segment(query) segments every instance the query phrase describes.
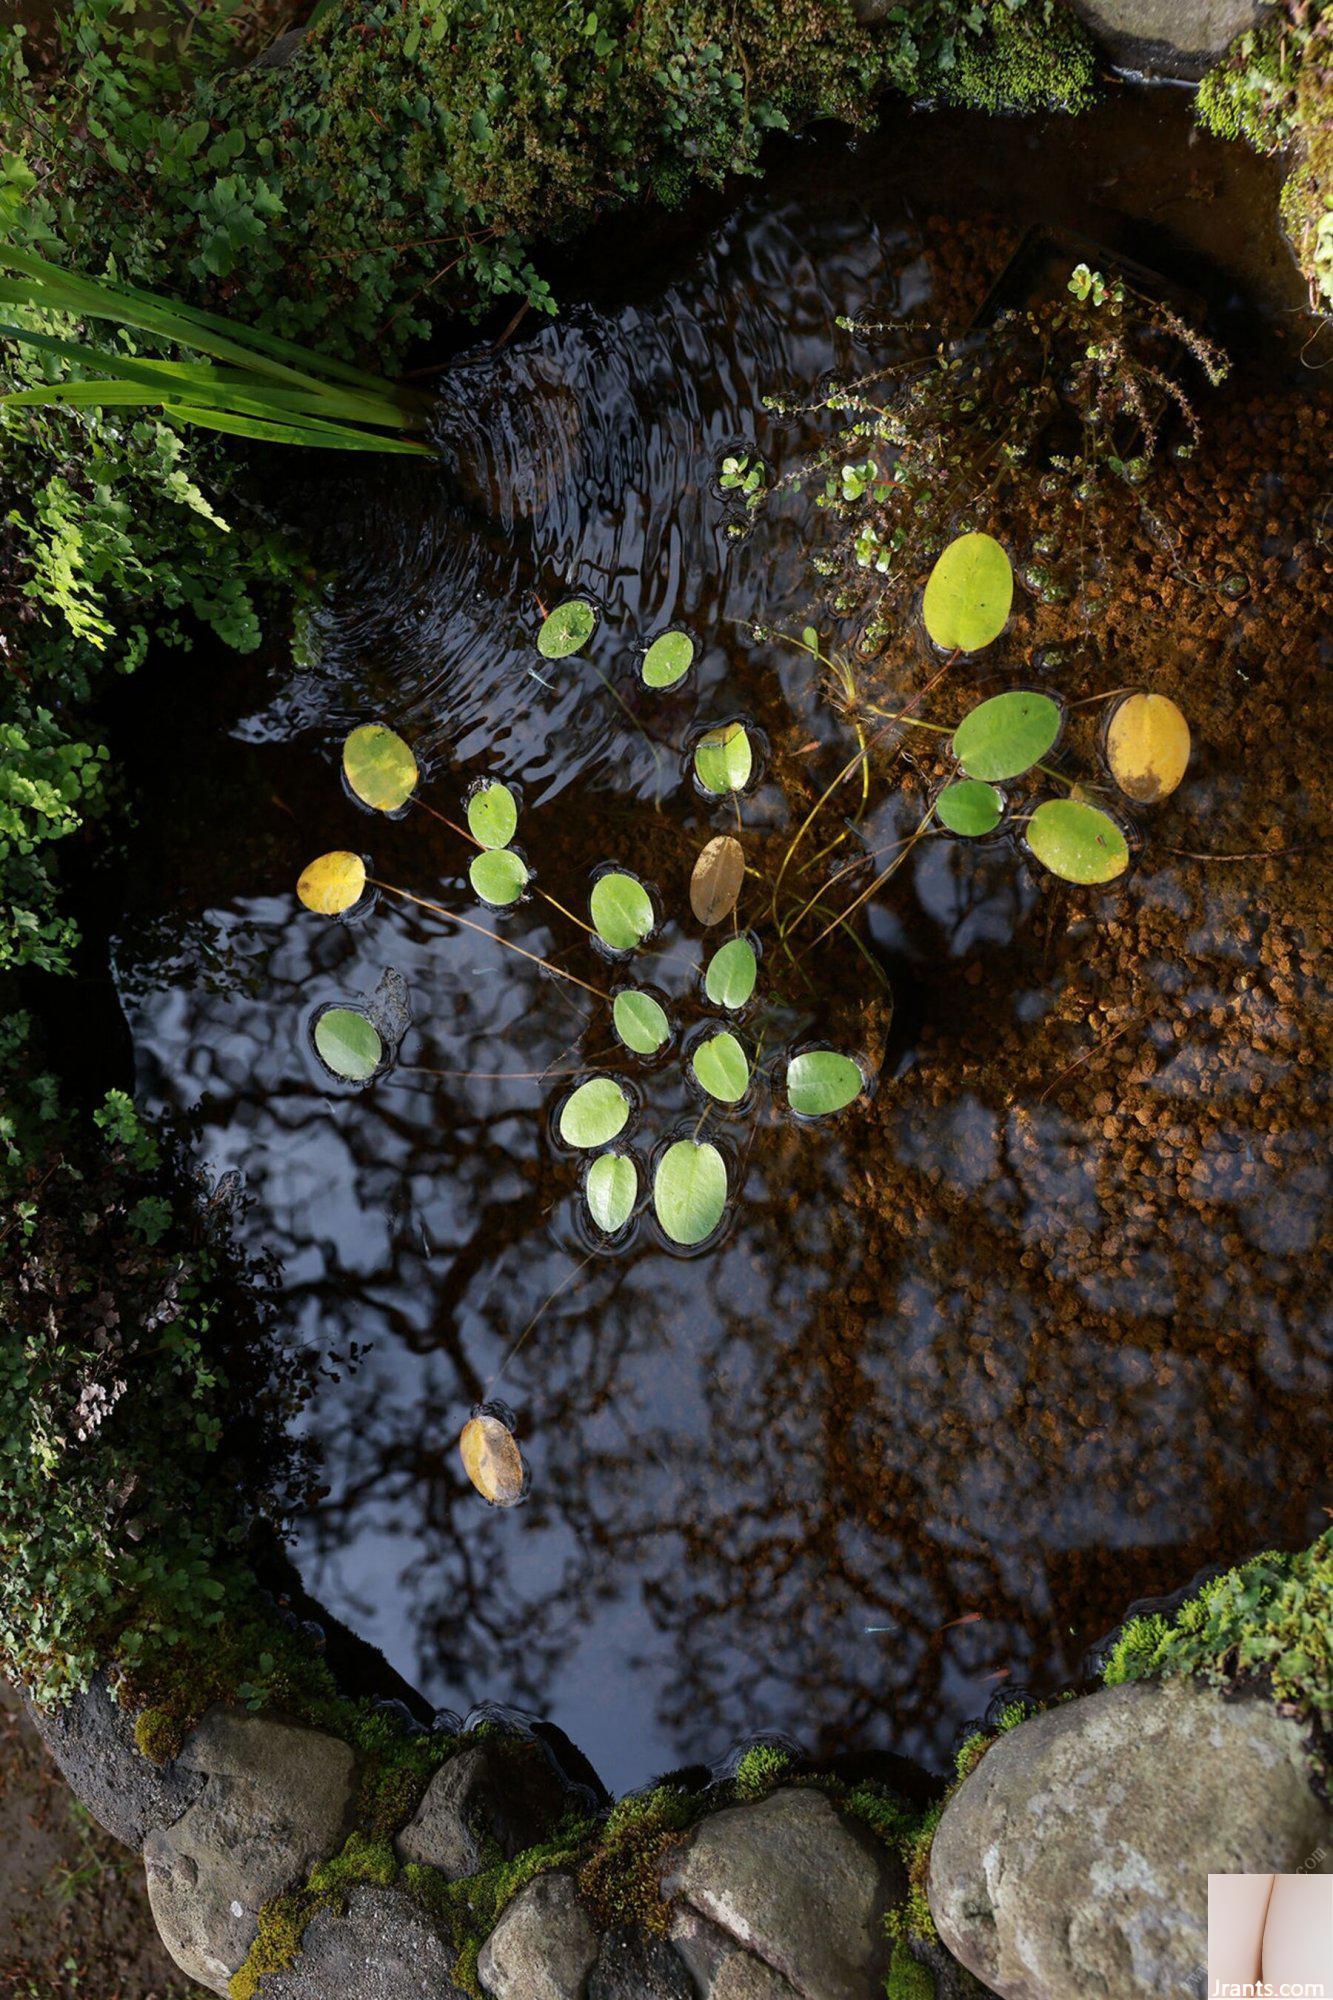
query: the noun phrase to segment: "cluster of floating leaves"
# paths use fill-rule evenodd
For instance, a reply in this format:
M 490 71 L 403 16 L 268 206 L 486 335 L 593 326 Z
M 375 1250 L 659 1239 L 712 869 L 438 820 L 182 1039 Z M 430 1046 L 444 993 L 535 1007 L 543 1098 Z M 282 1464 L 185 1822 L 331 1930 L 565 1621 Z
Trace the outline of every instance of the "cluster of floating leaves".
M 970 710 L 953 732 L 949 749 L 958 771 L 935 796 L 934 815 L 944 830 L 966 838 L 981 838 L 1000 828 L 1008 803 L 999 786 L 1037 772 L 1063 785 L 1070 782 L 1042 762 L 1057 745 L 1064 721 L 1060 703 L 1041 691 L 1019 688 L 985 698 Z M 1013 577 L 1008 555 L 998 541 L 983 532 L 968 532 L 949 544 L 935 563 L 925 589 L 922 613 L 928 636 L 941 650 L 971 654 L 982 650 L 1002 633 L 1012 607 Z M 1111 778 L 1125 797 L 1139 804 L 1155 804 L 1170 795 L 1182 781 L 1191 753 L 1186 717 L 1169 697 L 1135 690 L 1118 699 L 1105 726 L 1103 750 Z M 1063 881 L 1090 886 L 1112 882 L 1128 868 L 1131 847 L 1124 826 L 1114 813 L 1078 794 L 1085 788 L 1069 784 L 1069 796 L 1039 801 L 1025 820 L 1026 844 L 1034 859 Z

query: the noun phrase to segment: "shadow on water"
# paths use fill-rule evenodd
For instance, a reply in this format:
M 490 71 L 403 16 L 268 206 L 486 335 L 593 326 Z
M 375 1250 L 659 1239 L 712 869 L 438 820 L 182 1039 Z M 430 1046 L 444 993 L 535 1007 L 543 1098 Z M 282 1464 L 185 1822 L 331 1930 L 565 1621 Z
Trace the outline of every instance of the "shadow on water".
M 382 716 L 418 746 L 430 800 L 448 813 L 482 772 L 521 787 L 521 842 L 544 887 L 580 908 L 591 868 L 615 857 L 658 884 L 667 920 L 646 974 L 689 1009 L 703 950 L 684 897 L 693 854 L 729 821 L 686 782 L 681 747 L 693 728 L 746 713 L 774 746 L 745 823 L 776 840 L 846 753 L 847 736 L 790 650 L 752 640 L 749 627 L 805 623 L 807 503 L 786 498 L 738 540 L 713 482 L 721 452 L 745 439 L 782 464 L 793 450 L 760 401 L 850 364 L 839 312 L 931 316 L 951 278 L 931 246 L 929 216 L 1054 220 L 1181 266 L 1243 336 L 1239 289 L 1285 313 L 1294 288 L 1269 231 L 1250 234 L 1246 271 L 1218 272 L 1241 238 L 1221 225 L 1272 201 L 1271 177 L 1216 147 L 1187 148 L 1184 107 L 1158 98 L 1048 131 L 904 117 L 873 142 L 824 137 L 785 150 L 763 190 L 715 198 L 649 237 L 622 225 L 572 254 L 557 290 L 582 302 L 497 354 L 464 360 L 440 379 L 444 474 L 334 468 L 307 499 L 336 573 L 312 665 L 154 687 L 141 734 L 154 793 L 115 954 L 145 1102 L 184 1110 L 206 1166 L 245 1173 L 251 1241 L 277 1252 L 291 1322 L 332 1357 L 311 1421 L 327 1456 L 329 1495 L 302 1527 L 297 1555 L 307 1585 L 442 1705 L 498 1699 L 550 1714 L 619 1787 L 760 1727 L 784 1727 L 813 1749 L 889 1743 L 934 1764 L 1000 1685 L 1058 1686 L 1130 1598 L 1181 1583 L 1201 1562 L 1310 1532 L 1326 1442 L 1329 1337 L 1295 1266 L 1313 1244 L 1323 1183 L 1307 1131 L 1252 1142 L 1240 1113 L 1205 1166 L 1221 1204 L 1242 1199 L 1247 1262 L 1218 1265 L 1216 1218 L 1170 1196 L 1131 1257 L 1116 1236 L 1132 1194 L 1094 1102 L 1046 1095 L 1051 1070 L 990 1071 L 971 968 L 983 963 L 997 1047 L 1012 1052 L 1085 972 L 1077 939 L 1054 953 L 1039 884 L 1007 853 L 928 844 L 869 913 L 868 934 L 898 998 L 884 1078 L 871 1112 L 812 1134 L 768 1112 L 722 1123 L 745 1181 L 725 1246 L 702 1258 L 672 1256 L 644 1224 L 622 1252 L 585 1258 L 573 1165 L 550 1135 L 557 1073 L 573 1063 L 596 1003 L 474 935 L 388 898 L 351 926 L 301 914 L 290 887 L 308 857 L 336 844 L 371 851 L 380 877 L 472 911 L 461 843 L 422 812 L 370 822 L 339 787 L 337 753 L 348 726 Z M 406 976 L 415 1015 L 398 1067 L 362 1094 L 332 1086 L 308 1047 L 317 1008 L 371 990 L 387 965 Z M 487 1511 L 464 1480 L 455 1443 L 471 1404 L 497 1392 L 518 1411 L 533 1493 L 517 1512 Z M 548 665 L 531 648 L 540 606 L 571 590 L 594 596 L 604 615 L 586 658 Z M 634 647 L 669 623 L 688 626 L 700 650 L 684 692 L 645 696 Z M 498 923 L 588 977 L 597 960 L 541 903 Z M 1225 934 L 1228 906 L 1191 899 L 1172 868 L 1138 873 L 1133 894 Z M 645 1142 L 695 1107 L 673 1064 L 643 1076 Z M 1166 954 L 1163 987 L 1189 989 L 1189 965 Z

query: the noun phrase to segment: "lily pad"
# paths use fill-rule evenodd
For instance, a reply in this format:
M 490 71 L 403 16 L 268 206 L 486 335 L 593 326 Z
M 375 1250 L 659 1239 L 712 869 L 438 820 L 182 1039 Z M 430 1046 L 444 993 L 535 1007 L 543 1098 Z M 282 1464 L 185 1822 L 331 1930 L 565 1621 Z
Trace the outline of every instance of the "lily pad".
M 716 1229 L 724 1213 L 727 1197 L 727 1173 L 722 1154 L 711 1143 L 686 1140 L 671 1144 L 658 1163 L 654 1179 L 653 1196 L 655 1212 L 666 1235 L 677 1244 L 690 1248 L 704 1241 Z
M 498 781 L 484 784 L 471 793 L 465 806 L 468 829 L 481 848 L 495 850 L 507 848 L 517 829 L 518 818 L 517 803 L 508 787 Z
M 981 780 L 968 778 L 951 783 L 938 794 L 935 803 L 936 817 L 947 830 L 966 837 L 975 838 L 991 832 L 999 824 L 1003 811 L 1003 798 L 995 787 Z
M 729 1031 L 722 1031 L 701 1042 L 695 1049 L 691 1058 L 692 1070 L 701 1087 L 719 1103 L 734 1104 L 744 1098 L 750 1084 L 750 1066 L 740 1042 Z
M 923 617 L 930 639 L 941 648 L 973 653 L 990 644 L 1004 628 L 1012 606 L 1013 574 L 1009 558 L 1000 543 L 986 533 L 968 533 L 956 539 L 940 555 L 927 582 L 923 604 Z
M 670 1035 L 670 1022 L 665 1011 L 656 999 L 644 991 L 626 988 L 615 995 L 612 1009 L 615 1032 L 627 1048 L 641 1055 L 654 1055 L 665 1045 Z
M 711 1003 L 731 1011 L 741 1009 L 752 996 L 757 978 L 757 956 L 748 938 L 738 937 L 730 940 L 715 953 L 709 962 L 705 975 L 705 993 Z
M 578 652 L 589 640 L 598 622 L 598 609 L 586 599 L 570 598 L 559 604 L 548 614 L 539 630 L 537 644 L 539 652 L 548 659 L 560 659 Z
M 362 1082 L 371 1077 L 380 1066 L 384 1055 L 384 1045 L 378 1030 L 364 1013 L 345 1007 L 330 1007 L 319 1014 L 314 1027 L 315 1047 L 322 1061 L 334 1074 L 347 1081 Z
M 720 835 L 710 840 L 700 852 L 692 872 L 689 892 L 691 908 L 697 920 L 705 926 L 715 925 L 735 908 L 744 880 L 745 868 L 744 849 L 734 836 Z
M 659 635 L 648 647 L 642 661 L 642 679 L 647 686 L 656 689 L 667 689 L 676 685 L 688 672 L 693 662 L 695 649 L 692 637 L 684 631 L 670 630 Z
M 1116 704 L 1107 727 L 1106 754 L 1112 776 L 1122 792 L 1139 803 L 1154 804 L 1170 795 L 1180 785 L 1189 761 L 1191 746 L 1189 726 L 1181 709 L 1166 696 L 1137 691 Z
M 358 903 L 365 892 L 367 882 L 366 869 L 361 856 L 346 850 L 335 850 L 319 856 L 304 869 L 297 881 L 297 893 L 301 902 L 315 913 L 329 915 L 341 914 Z
M 951 742 L 954 756 L 968 777 L 988 781 L 1002 781 L 1023 775 L 1049 751 L 1058 736 L 1061 723 L 1061 710 L 1049 696 L 1032 690 L 1013 690 L 982 701 L 960 722 Z
M 392 730 L 380 723 L 357 726 L 346 738 L 343 753 L 343 768 L 349 787 L 357 798 L 375 810 L 392 813 L 404 805 L 416 787 L 419 771 L 415 756 L 408 744 Z
M 585 1184 L 585 1198 L 589 1212 L 598 1228 L 608 1235 L 615 1235 L 629 1220 L 638 1196 L 638 1172 L 635 1162 L 630 1156 L 613 1152 L 600 1155 L 591 1163 Z
M 702 788 L 713 795 L 742 791 L 749 780 L 753 769 L 753 750 L 747 731 L 741 722 L 732 722 L 709 731 L 697 744 L 694 755 L 695 772 Z
M 484 849 L 473 858 L 469 867 L 469 880 L 474 891 L 481 900 L 495 907 L 505 907 L 520 898 L 529 878 L 529 871 L 521 856 L 511 848 Z
M 630 1102 L 621 1086 L 609 1077 L 592 1077 L 577 1087 L 563 1104 L 559 1121 L 559 1134 L 566 1144 L 579 1148 L 596 1148 L 608 1144 L 624 1129 L 630 1114 Z
M 493 1507 L 508 1507 L 518 1504 L 528 1492 L 529 1475 L 518 1443 L 510 1429 L 494 1415 L 482 1413 L 470 1418 L 460 1434 L 459 1449 L 467 1477 L 484 1500 Z
M 832 1050 L 815 1050 L 798 1055 L 789 1062 L 786 1074 L 787 1097 L 791 1109 L 801 1116 L 812 1117 L 836 1113 L 851 1104 L 865 1087 L 861 1068 L 850 1058 Z
M 1028 845 L 1039 862 L 1063 880 L 1082 885 L 1102 884 L 1118 877 L 1128 867 L 1129 847 L 1123 830 L 1109 814 L 1081 800 L 1059 799 L 1044 801 L 1033 814 L 1027 828 Z
M 637 948 L 652 930 L 654 922 L 653 906 L 648 892 L 636 878 L 622 871 L 610 871 L 596 878 L 590 896 L 590 911 L 595 930 L 605 944 L 615 951 L 631 951 Z

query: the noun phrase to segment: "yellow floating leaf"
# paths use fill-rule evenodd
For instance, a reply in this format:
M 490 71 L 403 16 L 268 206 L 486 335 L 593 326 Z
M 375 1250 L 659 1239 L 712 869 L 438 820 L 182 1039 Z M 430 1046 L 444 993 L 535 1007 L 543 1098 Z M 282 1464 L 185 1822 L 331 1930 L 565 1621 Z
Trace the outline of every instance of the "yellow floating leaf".
M 1106 754 L 1111 773 L 1120 790 L 1139 803 L 1152 804 L 1166 798 L 1179 786 L 1187 767 L 1191 748 L 1190 730 L 1184 714 L 1171 698 L 1151 693 L 1135 692 L 1119 702 L 1113 712 L 1107 729 Z
M 494 1415 L 481 1414 L 471 1418 L 460 1433 L 459 1448 L 466 1474 L 478 1493 L 492 1506 L 507 1507 L 515 1505 L 525 1497 L 528 1484 L 528 1474 L 518 1443 L 509 1428 Z
M 331 915 L 342 913 L 356 904 L 365 892 L 367 877 L 364 863 L 360 855 L 344 850 L 335 850 L 318 857 L 307 866 L 298 879 L 297 893 L 304 906 L 318 914 Z
M 343 754 L 343 768 L 350 789 L 366 806 L 388 813 L 396 812 L 407 802 L 418 781 L 418 765 L 410 746 L 392 730 L 382 724 L 366 724 L 353 729 L 346 739 Z

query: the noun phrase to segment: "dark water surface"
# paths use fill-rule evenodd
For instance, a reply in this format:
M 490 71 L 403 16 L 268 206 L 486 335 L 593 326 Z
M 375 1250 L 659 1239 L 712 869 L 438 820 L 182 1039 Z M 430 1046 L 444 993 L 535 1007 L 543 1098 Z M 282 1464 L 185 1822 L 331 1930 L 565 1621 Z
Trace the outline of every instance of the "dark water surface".
M 571 1067 L 594 1003 L 481 938 L 388 898 L 352 926 L 305 915 L 291 890 L 303 862 L 334 845 L 371 852 L 379 876 L 477 917 L 461 842 L 423 812 L 371 822 L 341 790 L 336 757 L 348 727 L 379 716 L 411 738 L 429 773 L 423 796 L 450 815 L 481 773 L 521 787 L 520 843 L 548 889 L 581 910 L 590 868 L 616 858 L 656 884 L 666 920 L 644 972 L 693 1020 L 702 943 L 684 897 L 693 853 L 730 819 L 691 790 L 679 750 L 692 729 L 743 713 L 776 747 L 744 811 L 747 829 L 777 830 L 806 811 L 805 765 L 831 776 L 849 741 L 796 654 L 751 639 L 747 626 L 805 623 L 807 507 L 788 499 L 736 541 L 712 481 L 720 453 L 741 438 L 791 456 L 759 400 L 855 360 L 837 313 L 929 315 L 940 306 L 923 226 L 933 213 L 1072 224 L 1206 282 L 1225 323 L 1238 287 L 1279 316 L 1298 295 L 1266 218 L 1272 177 L 1240 153 L 1188 142 L 1186 105 L 1134 98 L 1077 127 L 1024 128 L 893 114 L 889 133 L 853 146 L 833 135 L 786 149 L 770 177 L 668 223 L 616 228 L 569 255 L 563 317 L 441 377 L 446 472 L 333 466 L 314 501 L 338 572 L 309 665 L 229 674 L 205 701 L 187 662 L 154 697 L 155 816 L 137 851 L 115 958 L 145 1102 L 184 1111 L 209 1171 L 239 1168 L 253 1197 L 247 1240 L 274 1252 L 299 1336 L 358 1363 L 331 1367 L 310 1420 L 327 1457 L 328 1497 L 302 1527 L 298 1558 L 307 1584 L 440 1704 L 507 1700 L 551 1715 L 619 1788 L 762 1727 L 787 1728 L 812 1749 L 887 1743 L 935 1764 L 1000 1686 L 1058 1686 L 1132 1597 L 1184 1583 L 1199 1561 L 1306 1534 L 1316 1514 L 1321 1433 L 1286 1422 L 1286 1398 L 1315 1411 L 1328 1383 L 1328 1333 L 1290 1293 L 1292 1261 L 1310 1253 L 1325 1185 L 1307 1133 L 1236 1183 L 1263 1299 L 1221 1273 L 1194 1210 L 1126 1275 L 1118 1258 L 1081 1283 L 1079 1331 L 1050 1236 L 1098 1228 L 1097 1151 L 1055 1098 L 998 1106 L 969 1073 L 906 1109 L 921 1035 L 975 953 L 998 965 L 996 1011 L 1010 1025 L 1040 1018 L 1051 994 L 1002 969 L 1039 899 L 1025 869 L 929 845 L 873 910 L 867 932 L 896 989 L 897 1012 L 874 1118 L 797 1131 L 770 1103 L 715 1122 L 743 1189 L 726 1242 L 704 1257 L 677 1256 L 642 1222 L 628 1248 L 586 1260 L 575 1165 L 551 1137 L 560 1083 L 518 1074 Z M 364 1093 L 331 1086 L 307 1042 L 319 1006 L 367 992 L 390 965 L 407 978 L 415 1017 L 396 1068 Z M 928 1170 L 951 1192 L 988 1285 L 958 1328 L 931 1210 L 888 1251 L 866 1197 Z M 472 1403 L 495 1392 L 516 1410 L 533 1477 L 526 1507 L 489 1512 L 463 1479 L 455 1442 Z M 538 608 L 569 589 L 596 597 L 604 615 L 586 658 L 548 666 L 531 649 Z M 1281 1365 L 1231 1361 L 1223 1409 L 1191 1314 L 1211 1286 L 1207 1320 L 1238 1314 L 1281 1347 Z M 689 627 L 701 650 L 685 690 L 654 697 L 637 688 L 634 646 L 671 622 Z M 503 933 L 597 982 L 608 970 L 544 904 L 499 919 Z M 673 1060 L 644 1073 L 639 1153 L 698 1107 Z M 1098 1337 L 1110 1311 L 1152 1330 L 1141 1341 Z M 582 1046 L 611 1046 L 604 1016 Z

